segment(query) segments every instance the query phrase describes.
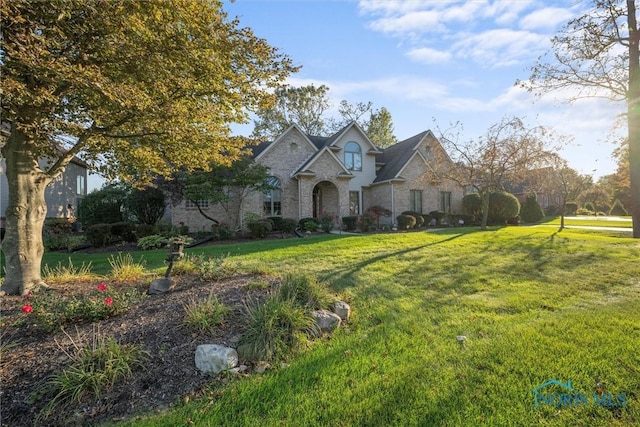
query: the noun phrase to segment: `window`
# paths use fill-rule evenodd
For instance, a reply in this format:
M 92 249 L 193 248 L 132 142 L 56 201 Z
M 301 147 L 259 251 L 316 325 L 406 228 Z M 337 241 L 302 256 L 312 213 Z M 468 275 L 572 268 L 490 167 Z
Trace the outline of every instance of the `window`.
M 350 191 L 349 194 L 349 209 L 350 215 L 359 215 L 360 213 L 360 193 L 357 191 Z
M 451 192 L 441 191 L 440 194 L 441 201 L 440 204 L 440 211 L 448 214 L 451 213 Z
M 360 146 L 354 142 L 348 142 L 345 147 L 345 165 L 348 170 L 362 171 L 362 155 Z
M 265 216 L 281 216 L 281 183 L 277 178 L 272 176 L 267 179 L 267 183 L 274 188 L 265 192 L 263 196 L 263 208 Z
M 85 189 L 85 177 L 81 175 L 77 175 L 77 185 L 76 194 L 79 195 L 85 195 L 86 190 Z
M 198 200 L 195 202 L 190 200 L 186 200 L 185 204 L 185 208 L 188 210 L 194 210 L 198 208 L 198 206 L 202 209 L 208 209 L 209 207 L 209 200 Z
M 410 190 L 410 211 L 421 213 L 422 213 L 422 190 Z

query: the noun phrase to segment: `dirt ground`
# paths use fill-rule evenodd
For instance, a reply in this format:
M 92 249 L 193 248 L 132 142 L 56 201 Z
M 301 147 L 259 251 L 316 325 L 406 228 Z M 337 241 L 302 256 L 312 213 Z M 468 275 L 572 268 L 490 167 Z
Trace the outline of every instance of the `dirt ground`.
M 176 403 L 188 397 L 197 396 L 213 378 L 196 370 L 194 359 L 196 347 L 201 344 L 215 344 L 233 346 L 243 329 L 242 309 L 244 300 L 264 297 L 266 291 L 248 290 L 246 284 L 250 277 L 240 277 L 220 282 L 203 282 L 195 277 L 175 277 L 176 284 L 170 293 L 159 296 L 148 296 L 132 310 L 124 314 L 92 324 L 67 325 L 64 332 L 44 333 L 29 322 L 28 315 L 21 311 L 26 299 L 19 296 L 3 296 L 0 300 L 1 349 L 0 364 L 0 426 L 82 426 L 126 419 L 140 413 L 166 410 Z M 46 419 L 37 418 L 52 396 L 36 396 L 50 376 L 68 366 L 71 361 L 68 354 L 73 354 L 75 347 L 90 344 L 96 333 L 103 337 L 112 337 L 122 344 L 128 343 L 138 345 L 150 355 L 143 368 L 136 369 L 132 376 L 100 396 L 98 400 L 84 400 L 79 404 L 58 408 Z M 192 298 L 205 299 L 211 292 L 231 310 L 223 325 L 217 328 L 214 335 L 204 335 L 188 329 L 183 325 L 184 312 L 183 305 Z M 54 292 L 64 296 L 94 291 L 99 282 L 89 283 L 67 283 L 44 292 Z M 148 284 L 112 284 L 108 286 L 128 288 L 136 287 L 142 292 L 146 292 Z

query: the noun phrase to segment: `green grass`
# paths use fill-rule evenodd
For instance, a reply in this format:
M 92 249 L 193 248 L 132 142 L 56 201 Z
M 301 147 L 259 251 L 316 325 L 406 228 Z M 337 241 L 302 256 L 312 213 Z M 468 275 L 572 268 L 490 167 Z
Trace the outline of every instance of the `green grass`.
M 578 217 L 565 217 L 565 226 L 601 227 L 627 228 L 632 229 L 632 222 L 629 217 L 584 217 L 580 216 Z M 560 217 L 555 217 L 544 221 L 543 223 L 547 225 L 560 225 Z M 629 218 L 626 220 L 623 218 Z
M 169 412 L 131 421 L 125 425 L 144 426 L 184 425 L 223 426 L 283 425 L 328 426 L 463 426 L 594 425 L 619 426 L 640 425 L 640 242 L 617 233 L 572 229 L 558 230 L 542 227 L 510 227 L 483 232 L 473 228 L 457 228 L 438 231 L 358 236 L 328 236 L 193 248 L 191 253 L 236 259 L 245 268 L 266 263 L 284 274 L 289 271 L 312 274 L 331 285 L 336 293 L 347 296 L 353 308 L 352 321 L 329 338 L 304 351 L 284 368 L 215 385 L 200 399 L 174 408 Z M 608 393 L 624 393 L 628 402 L 622 409 L 592 405 L 580 407 L 534 407 L 533 389 L 551 379 L 572 383 L 575 391 L 591 396 L 597 379 L 606 382 Z M 144 252 L 147 268 L 156 265 L 154 251 Z M 73 261 L 102 265 L 97 255 Z M 467 336 L 463 347 L 457 342 L 457 335 Z

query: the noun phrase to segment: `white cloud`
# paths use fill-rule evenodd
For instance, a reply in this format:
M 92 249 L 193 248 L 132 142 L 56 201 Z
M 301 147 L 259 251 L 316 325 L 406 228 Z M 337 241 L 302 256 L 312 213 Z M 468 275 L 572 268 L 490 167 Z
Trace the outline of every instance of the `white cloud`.
M 551 30 L 555 29 L 558 25 L 568 22 L 572 18 L 573 14 L 570 10 L 562 8 L 544 8 L 533 12 L 522 18 L 520 22 L 520 28 L 527 30 L 536 30 L 538 29 Z
M 417 49 L 413 49 L 408 52 L 407 55 L 410 59 L 416 62 L 427 64 L 441 63 L 448 62 L 451 58 L 451 54 L 447 52 L 429 48 L 419 48 Z

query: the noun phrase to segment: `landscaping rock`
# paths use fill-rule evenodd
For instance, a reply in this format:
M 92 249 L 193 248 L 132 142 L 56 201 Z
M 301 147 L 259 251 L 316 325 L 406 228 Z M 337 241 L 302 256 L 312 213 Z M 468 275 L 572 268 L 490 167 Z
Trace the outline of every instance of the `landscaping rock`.
M 320 333 L 331 332 L 337 328 L 341 325 L 342 319 L 336 314 L 326 310 L 317 310 L 313 312 L 313 316 Z
M 195 357 L 195 363 L 197 368 L 204 373 L 208 373 L 217 374 L 222 371 L 231 369 L 237 366 L 238 362 L 238 355 L 235 349 L 214 344 L 206 344 L 197 346 Z
M 150 295 L 161 295 L 167 292 L 173 287 L 174 283 L 173 279 L 167 278 L 163 278 L 161 279 L 156 279 L 152 281 L 147 292 L 149 296 Z
M 350 316 L 351 310 L 351 309 L 350 305 L 345 302 L 341 301 L 336 301 L 334 305 L 334 309 L 333 312 L 338 315 L 341 319 L 343 321 L 348 321 Z

